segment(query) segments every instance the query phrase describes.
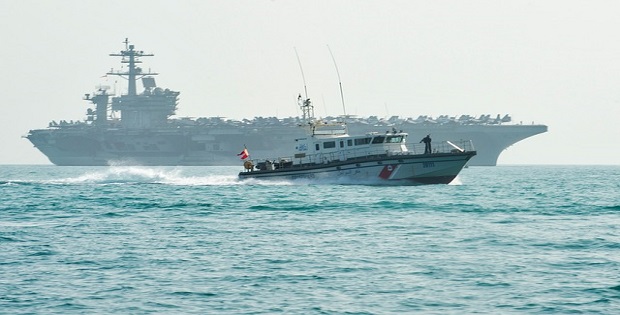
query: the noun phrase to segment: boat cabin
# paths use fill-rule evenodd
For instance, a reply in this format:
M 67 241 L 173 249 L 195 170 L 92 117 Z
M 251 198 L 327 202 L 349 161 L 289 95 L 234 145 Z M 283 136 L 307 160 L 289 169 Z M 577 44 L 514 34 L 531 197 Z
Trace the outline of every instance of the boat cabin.
M 348 134 L 346 122 L 327 122 L 313 119 L 313 107 L 309 99 L 303 99 L 299 94 L 298 101 L 299 105 L 302 110 L 305 123 L 299 126 L 306 130 L 307 137 L 295 139 L 295 152 L 293 157 L 280 158 L 276 160 L 267 160 L 257 163 L 256 168 L 260 170 L 271 170 L 296 166 L 323 164 L 335 162 L 340 163 L 352 159 L 371 158 L 389 155 L 404 154 L 409 151 L 405 145 L 408 134 L 394 129 L 383 134 L 375 132 L 354 136 Z M 249 170 L 254 169 L 251 161 L 245 168 Z
M 296 139 L 294 162 L 327 163 L 334 161 L 343 161 L 353 158 L 365 157 L 373 155 L 392 154 L 397 154 L 407 152 L 406 141 L 407 133 L 392 131 L 394 132 L 382 134 L 375 132 L 359 136 L 351 136 L 345 133 L 336 135 L 315 135 L 304 138 Z

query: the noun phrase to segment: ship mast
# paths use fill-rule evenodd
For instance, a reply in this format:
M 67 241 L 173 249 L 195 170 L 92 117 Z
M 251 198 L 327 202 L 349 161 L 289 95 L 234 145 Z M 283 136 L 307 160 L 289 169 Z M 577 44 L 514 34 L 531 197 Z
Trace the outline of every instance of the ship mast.
M 115 56 L 122 57 L 121 63 L 128 64 L 128 71 L 124 72 L 120 71 L 111 71 L 105 74 L 110 75 L 114 75 L 122 77 L 128 79 L 128 95 L 133 96 L 137 95 L 136 88 L 136 80 L 137 80 L 145 76 L 158 75 L 158 73 L 153 73 L 149 71 L 145 74 L 140 67 L 136 67 L 136 63 L 137 64 L 143 63 L 138 59 L 141 57 L 155 56 L 152 54 L 148 54 L 143 51 L 138 51 L 134 50 L 134 45 L 129 45 L 129 41 L 127 37 L 124 42 L 125 44 L 125 50 L 123 50 L 119 53 L 113 53 L 109 56 Z
M 296 49 L 295 50 L 304 85 L 305 97 L 304 99 L 300 93 L 298 97 L 298 105 L 302 112 L 302 125 L 308 134 L 314 137 L 316 135 L 345 135 L 348 133 L 346 123 L 342 122 L 332 123 L 328 123 L 316 120 L 314 116 L 314 107 L 311 101 L 308 97 L 304 73 L 299 56 Z M 343 108 L 344 106 L 344 98 L 342 98 L 343 102 Z M 341 88 L 341 94 L 342 92 L 342 86 Z
M 313 123 L 314 121 L 314 107 L 311 102 L 309 98 L 306 97 L 304 100 L 301 95 L 302 94 L 299 94 L 298 99 L 298 104 L 299 106 L 302 111 L 302 121 L 306 123 Z

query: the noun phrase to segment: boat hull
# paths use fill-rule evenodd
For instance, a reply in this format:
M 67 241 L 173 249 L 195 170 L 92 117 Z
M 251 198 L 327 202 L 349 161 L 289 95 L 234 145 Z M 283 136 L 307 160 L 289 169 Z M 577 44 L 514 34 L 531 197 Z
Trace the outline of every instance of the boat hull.
M 476 155 L 476 151 L 466 151 L 468 152 L 428 154 L 407 154 L 386 156 L 373 158 L 353 159 L 322 164 L 304 165 L 272 170 L 250 170 L 239 173 L 240 179 L 283 179 L 287 180 L 302 179 L 332 180 L 355 183 L 390 185 L 415 185 L 438 184 L 448 184 L 452 182 L 469 160 Z

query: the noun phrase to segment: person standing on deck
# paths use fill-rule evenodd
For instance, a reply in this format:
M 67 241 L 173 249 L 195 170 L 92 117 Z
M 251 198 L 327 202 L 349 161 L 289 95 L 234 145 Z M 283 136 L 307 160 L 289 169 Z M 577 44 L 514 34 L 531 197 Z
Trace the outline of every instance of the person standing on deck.
M 425 150 L 424 154 L 429 154 L 432 152 L 431 149 L 431 141 L 430 134 L 429 134 L 420 141 L 420 143 L 424 142 L 425 144 Z

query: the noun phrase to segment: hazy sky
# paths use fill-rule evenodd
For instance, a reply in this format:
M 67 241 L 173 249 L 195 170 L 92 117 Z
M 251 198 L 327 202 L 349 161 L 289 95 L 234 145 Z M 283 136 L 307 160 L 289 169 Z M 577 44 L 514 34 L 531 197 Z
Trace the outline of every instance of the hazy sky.
M 233 118 L 251 118 L 255 116 L 297 116 L 296 96 L 304 89 L 294 49 L 298 51 L 304 70 L 309 96 L 314 99 L 318 116 L 342 114 L 337 76 L 327 46 L 332 49 L 340 71 L 348 114 L 388 116 L 511 114 L 515 121 L 543 123 L 549 126 L 549 132 L 530 138 L 511 147 L 500 156 L 499 164 L 620 164 L 620 34 L 620 1 L 411 1 L 338 1 L 249 0 L 245 1 L 112 1 L 64 0 L 50 1 L 0 0 L 0 35 L 3 43 L 0 54 L 2 103 L 0 107 L 0 164 L 49 164 L 48 160 L 23 137 L 29 130 L 46 127 L 51 120 L 83 120 L 88 106 L 81 98 L 101 84 L 115 86 L 115 79 L 101 77 L 112 68 L 119 69 L 119 59 L 107 55 L 121 50 L 126 36 L 140 50 L 154 53 L 156 57 L 144 58 L 143 67 L 161 73 L 156 79 L 159 86 L 181 92 L 178 116 L 223 116 Z M 118 81 L 117 90 L 126 86 L 125 81 Z

